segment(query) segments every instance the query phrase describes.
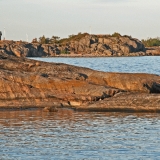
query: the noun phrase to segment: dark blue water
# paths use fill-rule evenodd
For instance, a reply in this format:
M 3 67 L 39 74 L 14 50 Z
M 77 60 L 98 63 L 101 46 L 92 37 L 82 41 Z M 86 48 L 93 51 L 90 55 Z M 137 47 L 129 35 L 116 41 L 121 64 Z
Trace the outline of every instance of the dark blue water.
M 33 160 L 77 160 L 110 160 L 115 159 L 119 160 L 132 159 L 156 160 L 160 159 L 160 114 L 140 113 L 142 114 L 121 113 L 77 112 L 70 110 L 60 110 L 59 112 L 51 113 L 45 113 L 40 110 L 30 110 L 26 111 L 0 111 L 0 160 L 22 160 L 20 159 Z M 60 62 L 83 66 L 99 70 L 108 71 L 133 72 L 142 72 L 160 74 L 160 57 L 128 57 L 124 58 L 50 58 L 40 59 L 43 60 L 53 62 Z

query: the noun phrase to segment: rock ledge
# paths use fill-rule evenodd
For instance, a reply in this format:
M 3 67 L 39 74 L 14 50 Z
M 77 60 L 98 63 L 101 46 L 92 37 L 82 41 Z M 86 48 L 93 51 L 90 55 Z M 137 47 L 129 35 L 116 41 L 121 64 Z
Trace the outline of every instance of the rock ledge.
M 65 108 L 71 108 L 76 110 L 91 111 L 129 111 L 140 112 L 144 111 L 153 112 L 160 112 L 160 76 L 152 74 L 128 73 L 109 73 L 97 71 L 91 69 L 79 67 L 58 63 L 52 63 L 40 62 L 33 60 L 25 58 L 20 58 L 2 53 L 0 55 L 0 108 L 8 109 L 11 108 L 42 108 L 46 107 Z

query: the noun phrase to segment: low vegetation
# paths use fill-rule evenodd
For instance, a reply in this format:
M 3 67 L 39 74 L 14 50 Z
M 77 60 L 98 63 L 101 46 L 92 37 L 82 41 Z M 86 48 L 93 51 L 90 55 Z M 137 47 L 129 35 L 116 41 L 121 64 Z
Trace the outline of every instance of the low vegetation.
M 82 33 L 80 32 L 76 35 L 73 34 L 68 36 L 68 38 L 66 38 L 62 39 L 58 42 L 63 44 L 66 43 L 67 43 L 71 41 L 79 41 L 79 40 L 87 35 L 90 35 L 87 33 Z
M 82 33 L 80 32 L 76 35 L 73 34 L 68 36 L 68 38 L 59 39 L 61 38 L 57 36 L 52 36 L 51 38 L 47 38 L 43 35 L 41 38 L 40 36 L 38 41 L 37 38 L 34 38 L 32 41 L 32 43 L 36 43 L 47 44 L 55 44 L 56 43 L 65 44 L 71 41 L 77 41 L 86 36 L 86 35 L 90 35 L 87 33 Z
M 117 32 L 115 32 L 110 36 L 115 37 L 121 37 L 121 34 Z
M 60 44 L 64 45 L 67 44 L 72 41 L 79 41 L 79 40 L 87 35 L 90 35 L 87 33 L 83 33 L 79 32 L 79 33 L 75 35 L 73 34 L 68 36 L 68 38 L 64 38 L 60 39 L 61 38 L 57 36 L 53 36 L 50 38 L 48 38 L 43 35 L 42 37 L 39 37 L 39 39 L 36 38 L 32 40 L 32 43 L 50 44 Z M 160 37 L 156 37 L 158 38 L 149 38 L 145 40 L 146 39 L 142 39 L 142 42 L 145 46 L 146 47 L 160 46 Z M 94 36 L 104 38 L 107 37 L 117 37 L 117 38 L 121 37 L 121 34 L 117 32 L 114 32 L 114 33 L 110 35 L 111 34 L 105 35 L 96 35 Z M 126 36 L 129 37 L 131 38 L 131 36 Z
M 149 47 L 160 46 L 160 37 L 156 37 L 158 38 L 149 38 L 146 40 L 142 39 L 142 43 L 146 46 L 144 47 Z
M 83 33 L 79 32 L 79 33 L 75 35 L 73 34 L 68 36 L 68 38 L 64 38 L 60 39 L 60 37 L 56 36 L 52 36 L 51 38 L 47 38 L 43 35 L 42 37 L 39 37 L 39 39 L 35 38 L 32 40 L 32 43 L 36 43 L 47 44 L 58 44 L 56 43 L 60 44 L 64 45 L 62 44 L 67 44 L 72 41 L 79 41 L 79 40 L 87 35 L 89 35 L 89 33 Z M 97 37 L 105 37 L 103 38 L 108 37 L 120 37 L 121 35 L 120 33 L 116 32 L 111 35 L 107 34 L 109 35 L 94 35 Z

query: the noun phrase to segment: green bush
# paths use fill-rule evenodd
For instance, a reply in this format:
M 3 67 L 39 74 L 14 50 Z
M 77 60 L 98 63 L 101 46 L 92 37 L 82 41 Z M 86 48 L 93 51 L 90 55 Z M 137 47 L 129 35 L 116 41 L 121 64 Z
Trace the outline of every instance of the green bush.
M 39 38 L 39 43 L 44 44 L 51 44 L 58 43 L 60 38 L 61 37 L 55 36 L 50 37 L 52 38 L 46 38 L 43 34 L 43 36 Z M 35 39 L 36 39 L 36 38 L 35 37 Z
M 146 46 L 144 47 L 147 47 L 160 46 L 160 38 L 158 37 L 156 38 L 149 38 L 146 40 L 142 39 L 142 43 Z
M 90 35 L 87 33 L 82 33 L 80 32 L 76 35 L 73 34 L 68 36 L 68 38 L 66 38 L 59 40 L 59 43 L 64 43 L 62 44 L 67 43 L 71 41 L 77 41 L 86 36 L 86 35 Z
M 115 32 L 110 36 L 115 37 L 121 37 L 121 34 L 117 32 Z

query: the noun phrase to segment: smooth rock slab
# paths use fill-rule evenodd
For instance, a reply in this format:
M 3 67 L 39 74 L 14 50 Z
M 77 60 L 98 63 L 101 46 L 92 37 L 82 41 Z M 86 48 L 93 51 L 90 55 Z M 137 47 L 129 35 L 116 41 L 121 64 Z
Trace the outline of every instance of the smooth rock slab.
M 138 93 L 121 93 L 109 98 L 107 98 L 102 101 L 98 101 L 87 106 L 83 106 L 75 107 L 76 110 L 81 111 L 114 111 L 133 112 L 160 112 L 160 94 L 156 94 Z
M 40 62 L 33 60 L 25 58 L 19 58 L 2 53 L 0 55 L 0 108 L 31 108 L 54 107 L 61 108 L 65 107 L 70 108 L 74 108 L 78 110 L 99 111 L 142 111 L 159 112 L 160 100 L 160 76 L 152 74 L 134 73 L 111 73 L 96 71 L 91 69 L 64 64 L 58 63 L 52 63 Z

